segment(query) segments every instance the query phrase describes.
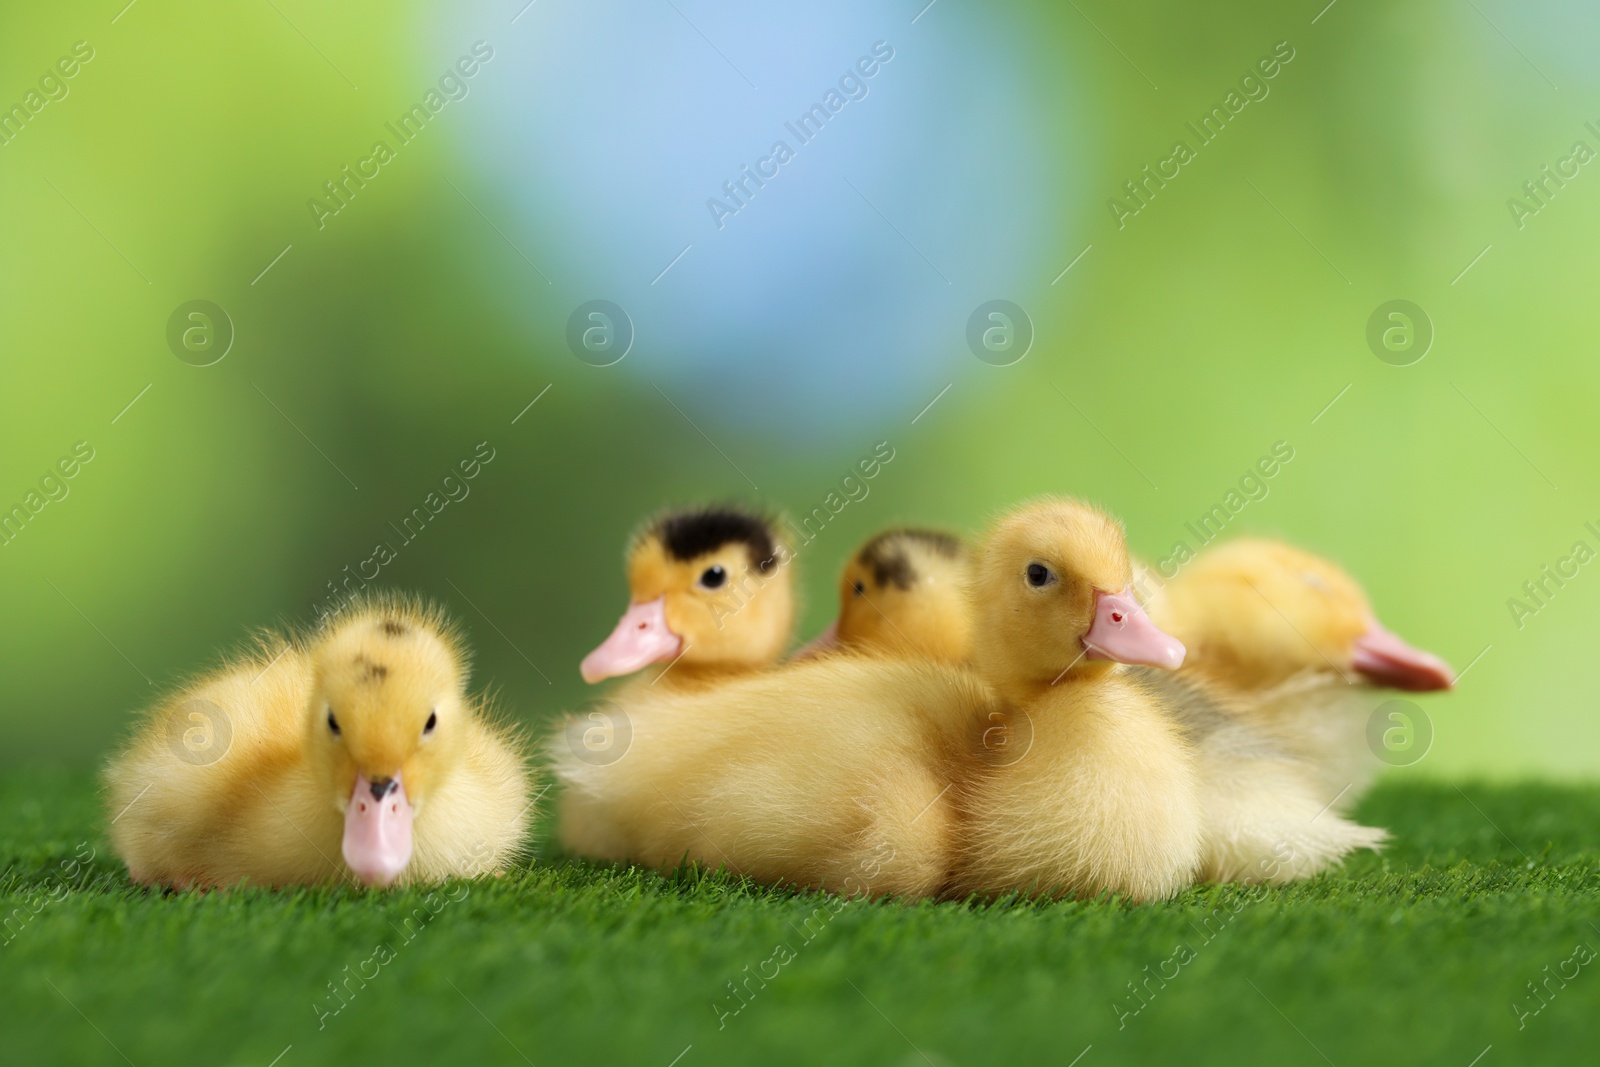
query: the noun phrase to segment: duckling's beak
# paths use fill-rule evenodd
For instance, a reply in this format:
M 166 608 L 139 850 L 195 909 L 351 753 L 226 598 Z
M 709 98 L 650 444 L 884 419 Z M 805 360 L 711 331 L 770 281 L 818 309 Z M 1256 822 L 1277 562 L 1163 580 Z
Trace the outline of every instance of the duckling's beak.
M 661 596 L 649 602 L 631 604 L 609 637 L 581 661 L 580 670 L 585 682 L 592 684 L 608 678 L 630 674 L 651 664 L 676 657 L 680 652 L 683 641 L 668 628 L 665 613 L 665 597 Z
M 1351 665 L 1370 683 L 1381 687 L 1414 692 L 1432 691 L 1453 688 L 1454 673 L 1448 664 L 1438 657 L 1412 646 L 1374 620 L 1368 631 L 1354 642 Z
M 791 659 L 795 661 L 805 660 L 819 656 L 838 647 L 838 620 L 835 619 L 816 637 L 794 653 Z
M 346 812 L 342 852 L 350 869 L 367 885 L 386 886 L 393 882 L 408 864 L 413 848 L 412 831 L 413 809 L 398 775 L 373 780 L 358 772 Z
M 1117 594 L 1096 591 L 1095 620 L 1082 639 L 1088 658 L 1176 670 L 1182 665 L 1187 651 L 1182 643 L 1155 626 L 1129 588 Z

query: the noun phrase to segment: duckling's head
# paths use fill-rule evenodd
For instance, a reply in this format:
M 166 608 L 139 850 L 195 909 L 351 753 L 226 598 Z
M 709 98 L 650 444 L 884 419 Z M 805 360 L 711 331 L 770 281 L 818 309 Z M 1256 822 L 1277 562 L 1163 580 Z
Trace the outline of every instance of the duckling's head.
M 1103 511 L 1082 502 L 1061 498 L 1049 498 L 1028 504 L 999 520 L 976 557 L 970 593 L 974 622 L 974 662 L 981 673 L 1005 692 L 1103 672 L 1117 662 L 1175 669 L 1181 665 L 1186 651 L 1181 643 L 1155 626 L 1131 592 L 1132 569 L 1121 524 Z
M 791 554 L 769 519 L 727 506 L 671 512 L 649 523 L 629 547 L 627 569 L 631 603 L 611 635 L 581 662 L 582 677 L 589 683 L 632 673 L 657 662 L 678 661 L 680 669 L 745 670 L 775 662 L 789 639 L 795 610 L 790 569 Z
M 1454 673 L 1444 660 L 1410 645 L 1379 623 L 1363 590 L 1345 571 L 1327 560 L 1279 541 L 1241 538 L 1218 546 L 1198 556 L 1175 581 L 1191 584 L 1174 603 L 1173 627 L 1208 634 L 1196 651 L 1196 668 L 1219 671 L 1250 688 L 1266 688 L 1302 671 L 1334 671 L 1374 686 L 1412 691 L 1447 689 L 1453 685 Z M 1229 620 L 1224 631 L 1193 617 L 1199 613 Z
M 809 647 L 815 651 L 832 644 L 862 651 L 916 656 L 949 662 L 966 662 L 972 651 L 970 611 L 964 594 L 971 558 L 959 538 L 941 531 L 907 528 L 886 531 L 866 542 L 845 565 L 839 583 L 840 613 L 834 625 Z
M 314 768 L 327 788 L 329 799 L 344 815 L 343 855 L 351 870 L 366 884 L 387 885 L 401 875 L 412 855 L 412 818 L 465 755 L 467 710 L 464 653 L 439 614 L 396 602 L 351 610 L 332 623 L 315 647 L 309 725 Z

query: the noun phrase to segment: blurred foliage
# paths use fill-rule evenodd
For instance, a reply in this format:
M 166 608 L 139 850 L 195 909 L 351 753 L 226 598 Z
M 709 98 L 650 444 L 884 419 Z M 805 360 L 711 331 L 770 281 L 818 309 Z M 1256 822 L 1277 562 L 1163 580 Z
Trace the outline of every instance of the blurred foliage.
M 12 4 L 0 11 L 0 107 L 20 101 L 79 40 L 95 54 L 0 152 L 0 507 L 21 502 L 61 457 L 86 440 L 95 458 L 0 551 L 6 760 L 96 760 L 157 688 L 208 665 L 256 624 L 307 622 L 314 604 L 483 440 L 497 458 L 383 573 L 381 581 L 434 595 L 463 618 L 478 648 L 478 673 L 530 724 L 584 699 L 575 663 L 610 627 L 625 598 L 619 551 L 634 522 L 663 504 L 725 497 L 807 511 L 876 440 L 892 441 L 897 460 L 803 558 L 807 635 L 828 617 L 834 570 L 857 541 L 887 524 L 916 520 L 976 532 L 996 510 L 1025 495 L 1058 490 L 1100 499 L 1126 518 L 1135 549 L 1158 558 L 1279 439 L 1297 455 L 1233 528 L 1288 537 L 1341 561 L 1365 582 L 1389 627 L 1465 668 L 1484 650 L 1456 694 L 1425 703 L 1438 731 L 1432 754 L 1405 774 L 1593 774 L 1600 738 L 1585 668 L 1600 615 L 1600 579 L 1583 570 L 1519 629 L 1506 603 L 1599 522 L 1593 236 L 1600 221 L 1600 178 L 1583 171 L 1519 230 L 1505 201 L 1585 138 L 1600 71 L 1573 42 L 1594 41 L 1600 16 L 1575 4 L 1419 3 L 1309 5 L 1015 5 L 958 17 L 999 19 L 1006 55 L 979 54 L 952 76 L 999 81 L 1058 119 L 1027 151 L 1060 169 L 1063 204 L 1037 238 L 1055 266 L 1027 285 L 952 289 L 944 347 L 886 357 L 913 361 L 926 390 L 883 399 L 855 425 L 766 426 L 765 409 L 806 368 L 777 365 L 728 389 L 657 390 L 660 354 L 643 347 L 611 369 L 580 363 L 562 340 L 572 294 L 532 273 L 512 211 L 463 161 L 495 150 L 467 121 L 406 147 L 347 212 L 317 231 L 304 204 L 489 25 L 499 53 L 472 89 L 483 100 L 541 26 L 542 5 L 509 25 L 521 2 L 448 11 L 417 5 L 139 3 L 117 14 L 118 2 L 94 8 Z M 1282 40 L 1296 58 L 1122 230 L 1105 205 Z M 1003 369 L 974 360 L 962 337 L 969 309 L 997 295 L 1025 306 L 1038 332 L 1027 359 Z M 1402 296 L 1423 305 L 1438 332 L 1426 359 L 1405 368 L 1379 362 L 1363 341 L 1371 310 Z M 164 340 L 172 309 L 196 298 L 226 307 L 238 335 L 226 359 L 203 369 L 178 361 Z M 907 42 L 958 6 L 949 0 L 904 27 L 921 3 L 871 10 Z M 688 5 L 698 24 L 759 37 L 760 13 Z M 632 167 L 647 186 L 652 163 L 611 145 L 572 166 Z M 1000 175 L 1014 154 L 978 139 L 969 145 Z M 938 213 L 895 218 L 911 235 L 938 231 Z M 824 87 L 840 65 L 833 51 L 808 59 Z M 567 101 L 512 102 L 539 123 Z M 533 258 L 559 276 L 559 246 Z M 945 382 L 951 391 L 910 423 Z

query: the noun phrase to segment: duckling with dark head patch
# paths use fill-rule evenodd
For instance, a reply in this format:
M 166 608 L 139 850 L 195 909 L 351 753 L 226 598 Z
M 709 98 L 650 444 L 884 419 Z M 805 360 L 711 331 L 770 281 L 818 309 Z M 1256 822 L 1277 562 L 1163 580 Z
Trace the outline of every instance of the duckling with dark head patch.
M 970 614 L 963 595 L 971 560 L 965 545 L 953 534 L 925 528 L 897 528 L 878 534 L 862 545 L 846 564 L 839 580 L 840 613 L 835 622 L 798 654 L 802 658 L 836 647 L 858 652 L 961 663 L 970 658 L 972 646 Z

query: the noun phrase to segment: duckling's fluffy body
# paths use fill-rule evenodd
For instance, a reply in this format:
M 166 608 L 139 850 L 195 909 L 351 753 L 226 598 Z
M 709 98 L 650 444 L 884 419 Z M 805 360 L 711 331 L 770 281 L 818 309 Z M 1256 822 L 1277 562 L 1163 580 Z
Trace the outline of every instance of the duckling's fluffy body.
M 980 743 L 987 759 L 968 787 L 961 862 L 957 865 L 952 888 L 959 894 L 1093 895 L 1109 891 L 1135 900 L 1162 899 L 1190 885 L 1201 862 L 1201 810 L 1189 746 L 1147 693 L 1123 676 L 1096 679 L 1064 679 L 1054 691 L 1022 707 L 996 712 Z
M 391 796 L 411 806 L 409 862 L 392 879 L 407 885 L 493 872 L 517 856 L 528 821 L 530 779 L 511 732 L 490 722 L 483 702 L 465 695 L 464 650 L 439 612 L 413 601 L 386 597 L 349 610 L 312 635 L 288 638 L 265 633 L 252 650 L 182 688 L 151 708 L 105 773 L 113 845 L 138 882 L 174 886 L 220 886 L 243 882 L 271 886 L 327 883 L 352 875 L 341 846 L 362 785 L 390 780 Z M 338 735 L 329 726 L 330 709 L 337 713 Z
M 615 708 L 631 728 L 631 746 L 619 760 L 592 763 L 559 732 L 549 746 L 555 773 L 564 786 L 558 835 L 564 847 L 589 857 L 670 868 L 687 859 L 743 874 L 762 882 L 829 889 L 847 895 L 923 896 L 939 892 L 946 882 L 958 818 L 950 788 L 958 777 L 969 724 L 982 720 L 990 705 L 987 692 L 967 671 L 937 665 L 879 661 L 842 654 L 732 680 L 710 692 L 659 692 L 635 686 L 618 695 Z

